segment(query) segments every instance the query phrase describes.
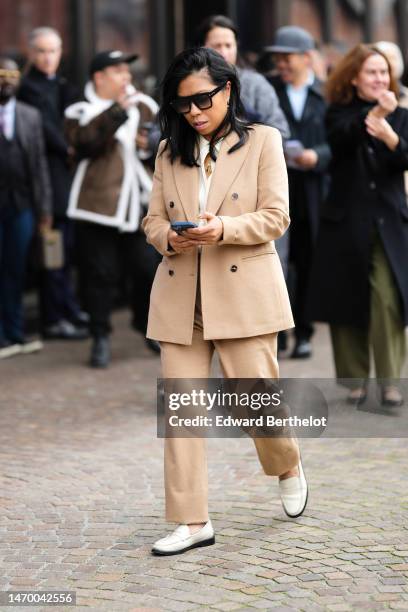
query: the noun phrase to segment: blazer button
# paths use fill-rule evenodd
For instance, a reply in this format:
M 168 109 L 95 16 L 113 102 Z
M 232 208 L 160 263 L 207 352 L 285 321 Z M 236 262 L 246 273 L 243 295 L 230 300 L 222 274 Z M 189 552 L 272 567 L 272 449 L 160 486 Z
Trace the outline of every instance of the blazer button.
M 234 192 L 233 194 L 232 192 L 231 199 L 233 200 L 237 200 L 239 197 L 238 193 Z
M 230 269 L 231 272 L 236 272 L 238 268 L 237 267 L 236 265 L 232 265 Z
M 373 181 L 369 183 L 371 184 L 369 185 L 371 190 L 375 190 L 376 188 L 376 183 Z
M 170 276 L 173 276 L 174 274 L 174 270 L 169 270 L 169 272 L 168 272 Z
M 173 201 L 172 200 L 169 204 L 170 209 L 171 208 L 174 208 L 175 205 Z

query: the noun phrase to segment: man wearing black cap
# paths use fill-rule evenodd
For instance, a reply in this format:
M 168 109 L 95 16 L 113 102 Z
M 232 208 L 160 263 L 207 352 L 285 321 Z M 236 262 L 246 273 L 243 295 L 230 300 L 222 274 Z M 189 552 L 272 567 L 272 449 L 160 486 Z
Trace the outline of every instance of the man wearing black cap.
M 99 52 L 91 62 L 90 69 L 91 80 L 85 86 L 85 100 L 66 108 L 66 134 L 69 142 L 76 152 L 78 164 L 69 199 L 68 216 L 78 221 L 77 228 L 80 273 L 87 308 L 90 315 L 90 331 L 93 338 L 90 365 L 94 367 L 107 367 L 110 361 L 109 335 L 111 331 L 110 316 L 124 255 L 128 260 L 132 253 L 143 206 L 147 202 L 151 187 L 151 180 L 136 151 L 139 124 L 154 120 L 159 107 L 152 98 L 137 91 L 131 84 L 130 64 L 136 59 L 137 55 L 125 55 L 121 50 Z
M 320 83 L 315 76 L 311 67 L 311 52 L 315 47 L 315 42 L 309 33 L 303 29 L 295 26 L 285 26 L 277 30 L 273 46 L 265 48 L 267 52 L 273 53 L 274 61 L 279 77 L 270 80 L 274 87 L 289 124 L 292 140 L 285 142 L 285 153 L 288 166 L 291 222 L 290 231 L 290 262 L 295 275 L 295 292 L 293 305 L 296 343 L 291 358 L 306 358 L 311 356 L 311 345 L 310 341 L 313 331 L 312 325 L 306 314 L 306 303 L 311 265 L 311 261 L 318 229 L 320 205 L 325 193 L 327 177 L 325 173 L 330 160 L 330 150 L 326 140 L 324 123 L 326 107 Z

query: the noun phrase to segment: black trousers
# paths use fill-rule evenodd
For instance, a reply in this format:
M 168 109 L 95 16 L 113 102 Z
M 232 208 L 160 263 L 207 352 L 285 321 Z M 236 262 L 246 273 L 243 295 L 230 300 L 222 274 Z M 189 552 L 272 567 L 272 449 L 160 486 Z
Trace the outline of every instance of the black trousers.
M 79 314 L 80 308 L 75 293 L 71 275 L 73 248 L 74 250 L 74 223 L 70 220 L 66 218 L 55 218 L 53 224 L 53 229 L 57 229 L 61 231 L 63 241 L 64 257 L 64 264 L 62 268 L 55 270 L 42 270 L 41 274 L 40 289 L 40 299 L 42 315 L 42 323 L 44 327 L 57 323 L 62 319 L 67 319 L 75 322 Z
M 293 218 L 290 227 L 290 235 L 289 259 L 290 263 L 289 274 L 289 284 L 291 287 L 291 302 L 295 324 L 295 335 L 297 340 L 310 340 L 314 330 L 312 323 L 309 318 L 306 308 L 307 303 L 314 246 L 310 225 L 307 216 L 302 217 Z
M 145 235 L 142 231 L 138 231 L 133 236 L 131 248 L 131 257 L 127 259 L 127 264 L 125 267 L 125 277 L 127 282 L 129 303 L 132 313 L 132 324 L 134 329 L 145 335 L 147 330 L 148 314 L 150 302 L 150 295 L 153 282 L 157 268 L 162 258 L 152 245 L 147 244 Z
M 86 309 L 90 316 L 90 332 L 94 337 L 109 334 L 112 330 L 111 315 L 118 292 L 119 284 L 125 287 L 126 297 L 130 302 L 133 313 L 133 326 L 144 334 L 146 330 L 151 286 L 160 257 L 153 247 L 147 245 L 145 236 L 142 232 L 122 233 L 115 228 L 85 222 L 77 224 L 77 234 L 79 259 L 78 264 L 81 277 L 81 285 Z

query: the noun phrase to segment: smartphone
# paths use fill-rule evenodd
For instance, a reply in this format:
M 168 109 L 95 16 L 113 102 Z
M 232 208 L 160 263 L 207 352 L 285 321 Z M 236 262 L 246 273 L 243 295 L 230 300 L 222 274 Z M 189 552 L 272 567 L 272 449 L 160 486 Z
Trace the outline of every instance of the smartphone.
M 171 224 L 171 229 L 175 231 L 176 233 L 180 235 L 185 230 L 198 227 L 198 225 L 192 222 L 184 221 L 177 221 L 172 223 Z

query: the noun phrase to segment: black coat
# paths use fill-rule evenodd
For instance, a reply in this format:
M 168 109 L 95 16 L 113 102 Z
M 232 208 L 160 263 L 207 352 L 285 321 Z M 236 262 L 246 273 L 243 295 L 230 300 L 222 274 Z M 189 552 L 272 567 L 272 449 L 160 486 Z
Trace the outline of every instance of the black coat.
M 403 173 L 408 167 L 408 111 L 398 107 L 387 119 L 401 140 L 395 151 L 389 150 L 385 144 L 367 134 L 364 121 L 367 114 L 373 105 L 356 98 L 349 105 L 334 105 L 329 108 L 326 122 L 329 141 L 333 155 L 330 171 L 332 180 L 329 194 L 323 208 L 310 289 L 311 316 L 314 320 L 350 325 L 366 329 L 369 323 L 370 303 L 369 275 L 373 232 L 378 231 L 399 290 L 405 323 L 408 324 L 408 216 Z
M 30 185 L 30 192 L 32 199 L 32 206 L 38 221 L 44 216 L 50 215 L 52 211 L 51 188 L 47 164 L 44 147 L 44 142 L 41 117 L 37 110 L 23 103 L 16 102 L 15 127 L 15 134 L 25 154 L 27 162 L 27 168 Z
M 314 149 L 318 155 L 318 162 L 314 169 L 309 171 L 288 170 L 290 197 L 290 213 L 293 222 L 307 218 L 313 239 L 317 237 L 321 204 L 327 192 L 328 183 L 327 170 L 331 157 L 330 148 L 327 142 L 325 123 L 325 117 L 327 106 L 323 96 L 321 83 L 316 78 L 309 89 L 302 117 L 298 121 L 294 116 L 286 90 L 286 84 L 279 78 L 269 79 L 276 91 L 281 106 L 289 125 L 292 139 L 301 141 L 305 148 Z
M 68 161 L 68 146 L 63 133 L 64 109 L 77 100 L 77 92 L 64 78 L 57 75 L 54 79 L 48 79 L 46 75 L 32 66 L 28 73 L 23 77 L 17 97 L 28 104 L 37 108 L 42 115 L 47 158 L 51 179 L 53 195 L 53 213 L 55 217 L 65 217 L 72 177 Z

